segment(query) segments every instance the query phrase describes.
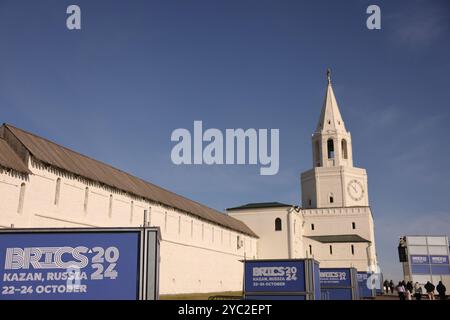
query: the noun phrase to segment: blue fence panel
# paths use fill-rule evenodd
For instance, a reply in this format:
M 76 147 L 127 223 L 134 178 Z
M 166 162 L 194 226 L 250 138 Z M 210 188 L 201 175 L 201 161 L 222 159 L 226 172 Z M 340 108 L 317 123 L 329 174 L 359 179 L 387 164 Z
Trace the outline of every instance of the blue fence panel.
M 350 269 L 346 268 L 328 268 L 326 269 L 321 269 L 320 274 L 320 283 L 322 287 L 352 287 Z
M 0 233 L 0 299 L 135 299 L 139 299 L 140 231 L 109 231 L 107 232 L 74 232 Z
M 306 292 L 305 277 L 305 262 L 296 260 L 290 261 L 281 260 L 279 261 L 245 261 L 245 293 L 262 292 Z
M 368 287 L 372 285 L 370 282 L 368 285 L 367 281 L 372 274 L 365 272 L 359 272 L 357 273 L 359 294 L 360 298 L 371 298 L 375 296 L 375 290 L 370 287 Z
M 327 289 L 322 289 L 322 299 L 325 300 L 351 300 L 353 299 L 352 288 L 325 288 Z
M 321 285 L 322 299 L 329 300 L 355 300 L 359 299 L 358 284 L 356 272 L 356 269 L 352 268 L 321 268 L 320 273 L 320 281 Z
M 320 268 L 319 263 L 314 262 L 314 285 L 315 283 L 314 292 L 315 300 L 321 300 L 321 295 L 320 276 Z

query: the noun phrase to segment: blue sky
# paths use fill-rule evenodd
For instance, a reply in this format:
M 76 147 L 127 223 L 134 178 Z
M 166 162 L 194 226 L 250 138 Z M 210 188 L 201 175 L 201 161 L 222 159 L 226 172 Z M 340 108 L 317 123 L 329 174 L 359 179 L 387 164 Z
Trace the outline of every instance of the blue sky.
M 319 116 L 326 85 L 325 70 L 331 66 L 335 93 L 346 125 L 352 134 L 355 164 L 368 170 L 370 202 L 374 213 L 379 260 L 387 278 L 401 276 L 396 250 L 399 235 L 429 233 L 450 234 L 450 212 L 448 199 L 450 195 L 450 143 L 448 132 L 450 120 L 450 61 L 449 22 L 450 4 L 446 1 L 270 1 L 260 0 L 68 1 L 40 1 L 0 0 L 0 120 L 33 132 L 220 210 L 248 202 L 273 201 L 300 204 L 300 173 L 312 167 L 310 138 Z M 280 172 L 274 176 L 260 176 L 258 166 L 174 166 L 170 160 L 171 132 L 178 127 L 192 129 L 194 120 L 202 120 L 205 128 L 280 128 Z M 66 27 L 66 7 L 78 3 L 82 12 L 82 31 L 69 31 Z M 365 27 L 366 9 L 371 3 L 381 6 L 382 30 L 370 31 Z

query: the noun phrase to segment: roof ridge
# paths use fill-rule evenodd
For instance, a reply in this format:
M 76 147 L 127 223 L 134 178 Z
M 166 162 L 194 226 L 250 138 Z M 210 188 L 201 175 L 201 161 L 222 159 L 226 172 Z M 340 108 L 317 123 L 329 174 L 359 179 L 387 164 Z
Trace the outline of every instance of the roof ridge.
M 157 185 L 156 185 L 137 176 L 133 174 L 127 172 L 123 170 L 117 168 L 112 165 L 102 161 L 98 160 L 86 155 L 79 152 L 71 149 L 53 141 L 30 132 L 9 124 L 5 123 L 6 127 L 11 127 L 15 129 L 19 130 L 27 134 L 29 134 L 35 137 L 46 141 L 71 152 L 75 153 L 80 156 L 91 160 L 108 166 L 113 169 L 121 172 L 127 175 L 133 176 L 133 177 L 138 179 L 145 183 L 150 184 L 156 187 L 165 191 L 176 195 L 184 198 L 190 201 L 195 202 L 202 206 L 207 207 L 207 206 L 198 202 L 178 194 L 174 192 Z M 215 210 L 219 212 L 221 212 L 213 208 L 209 209 Z

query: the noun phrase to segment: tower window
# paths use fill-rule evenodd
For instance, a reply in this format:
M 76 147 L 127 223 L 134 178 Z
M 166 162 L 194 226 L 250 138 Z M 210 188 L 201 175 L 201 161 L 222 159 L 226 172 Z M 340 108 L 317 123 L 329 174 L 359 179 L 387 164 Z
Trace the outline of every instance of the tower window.
M 353 256 L 355 251 L 354 250 L 354 245 L 352 243 L 351 248 L 351 252 Z
M 314 224 L 311 224 L 311 230 L 315 230 L 315 228 Z
M 332 203 L 334 203 L 334 199 L 333 196 L 330 196 L 329 198 L 329 202 Z
M 320 159 L 320 148 L 319 141 L 315 141 L 314 146 L 314 154 L 316 166 L 319 167 L 321 166 Z
M 275 231 L 281 231 L 282 229 L 282 222 L 280 218 L 276 218 L 275 221 Z
M 329 246 L 330 255 L 334 254 L 333 253 L 332 245 Z
M 310 208 L 312 205 L 312 201 L 310 198 L 308 201 Z
M 352 222 L 352 229 L 356 229 L 356 223 L 354 222 Z
M 332 139 L 328 139 L 327 143 L 328 159 L 334 159 L 334 143 Z
M 343 159 L 348 159 L 347 145 L 347 141 L 344 139 L 342 139 L 341 143 L 341 147 L 342 151 Z

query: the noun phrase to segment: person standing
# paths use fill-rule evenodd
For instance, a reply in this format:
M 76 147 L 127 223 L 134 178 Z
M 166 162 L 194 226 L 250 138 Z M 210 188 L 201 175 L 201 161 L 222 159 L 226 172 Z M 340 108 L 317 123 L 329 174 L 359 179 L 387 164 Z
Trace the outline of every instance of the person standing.
M 401 281 L 400 281 L 397 286 L 396 288 L 398 295 L 399 299 L 401 300 L 405 300 L 405 289 L 406 291 L 405 287 Z
M 391 290 L 391 294 L 394 294 L 394 283 L 392 279 L 389 284 L 389 286 Z
M 445 300 L 446 298 L 446 288 L 444 284 L 443 285 L 442 281 L 439 281 L 438 286 L 437 284 L 436 290 L 438 291 L 440 300 Z
M 427 293 L 428 299 L 431 300 L 435 300 L 434 292 L 435 288 L 435 286 L 429 281 L 428 280 L 424 287 Z
M 417 281 L 414 285 L 414 296 L 416 300 L 421 300 L 423 291 L 422 288 L 418 282 Z
M 387 295 L 389 292 L 389 281 L 386 279 L 383 283 L 384 290 Z
M 406 299 L 408 300 L 412 300 L 413 289 L 413 285 L 412 281 L 408 281 L 406 285 Z

